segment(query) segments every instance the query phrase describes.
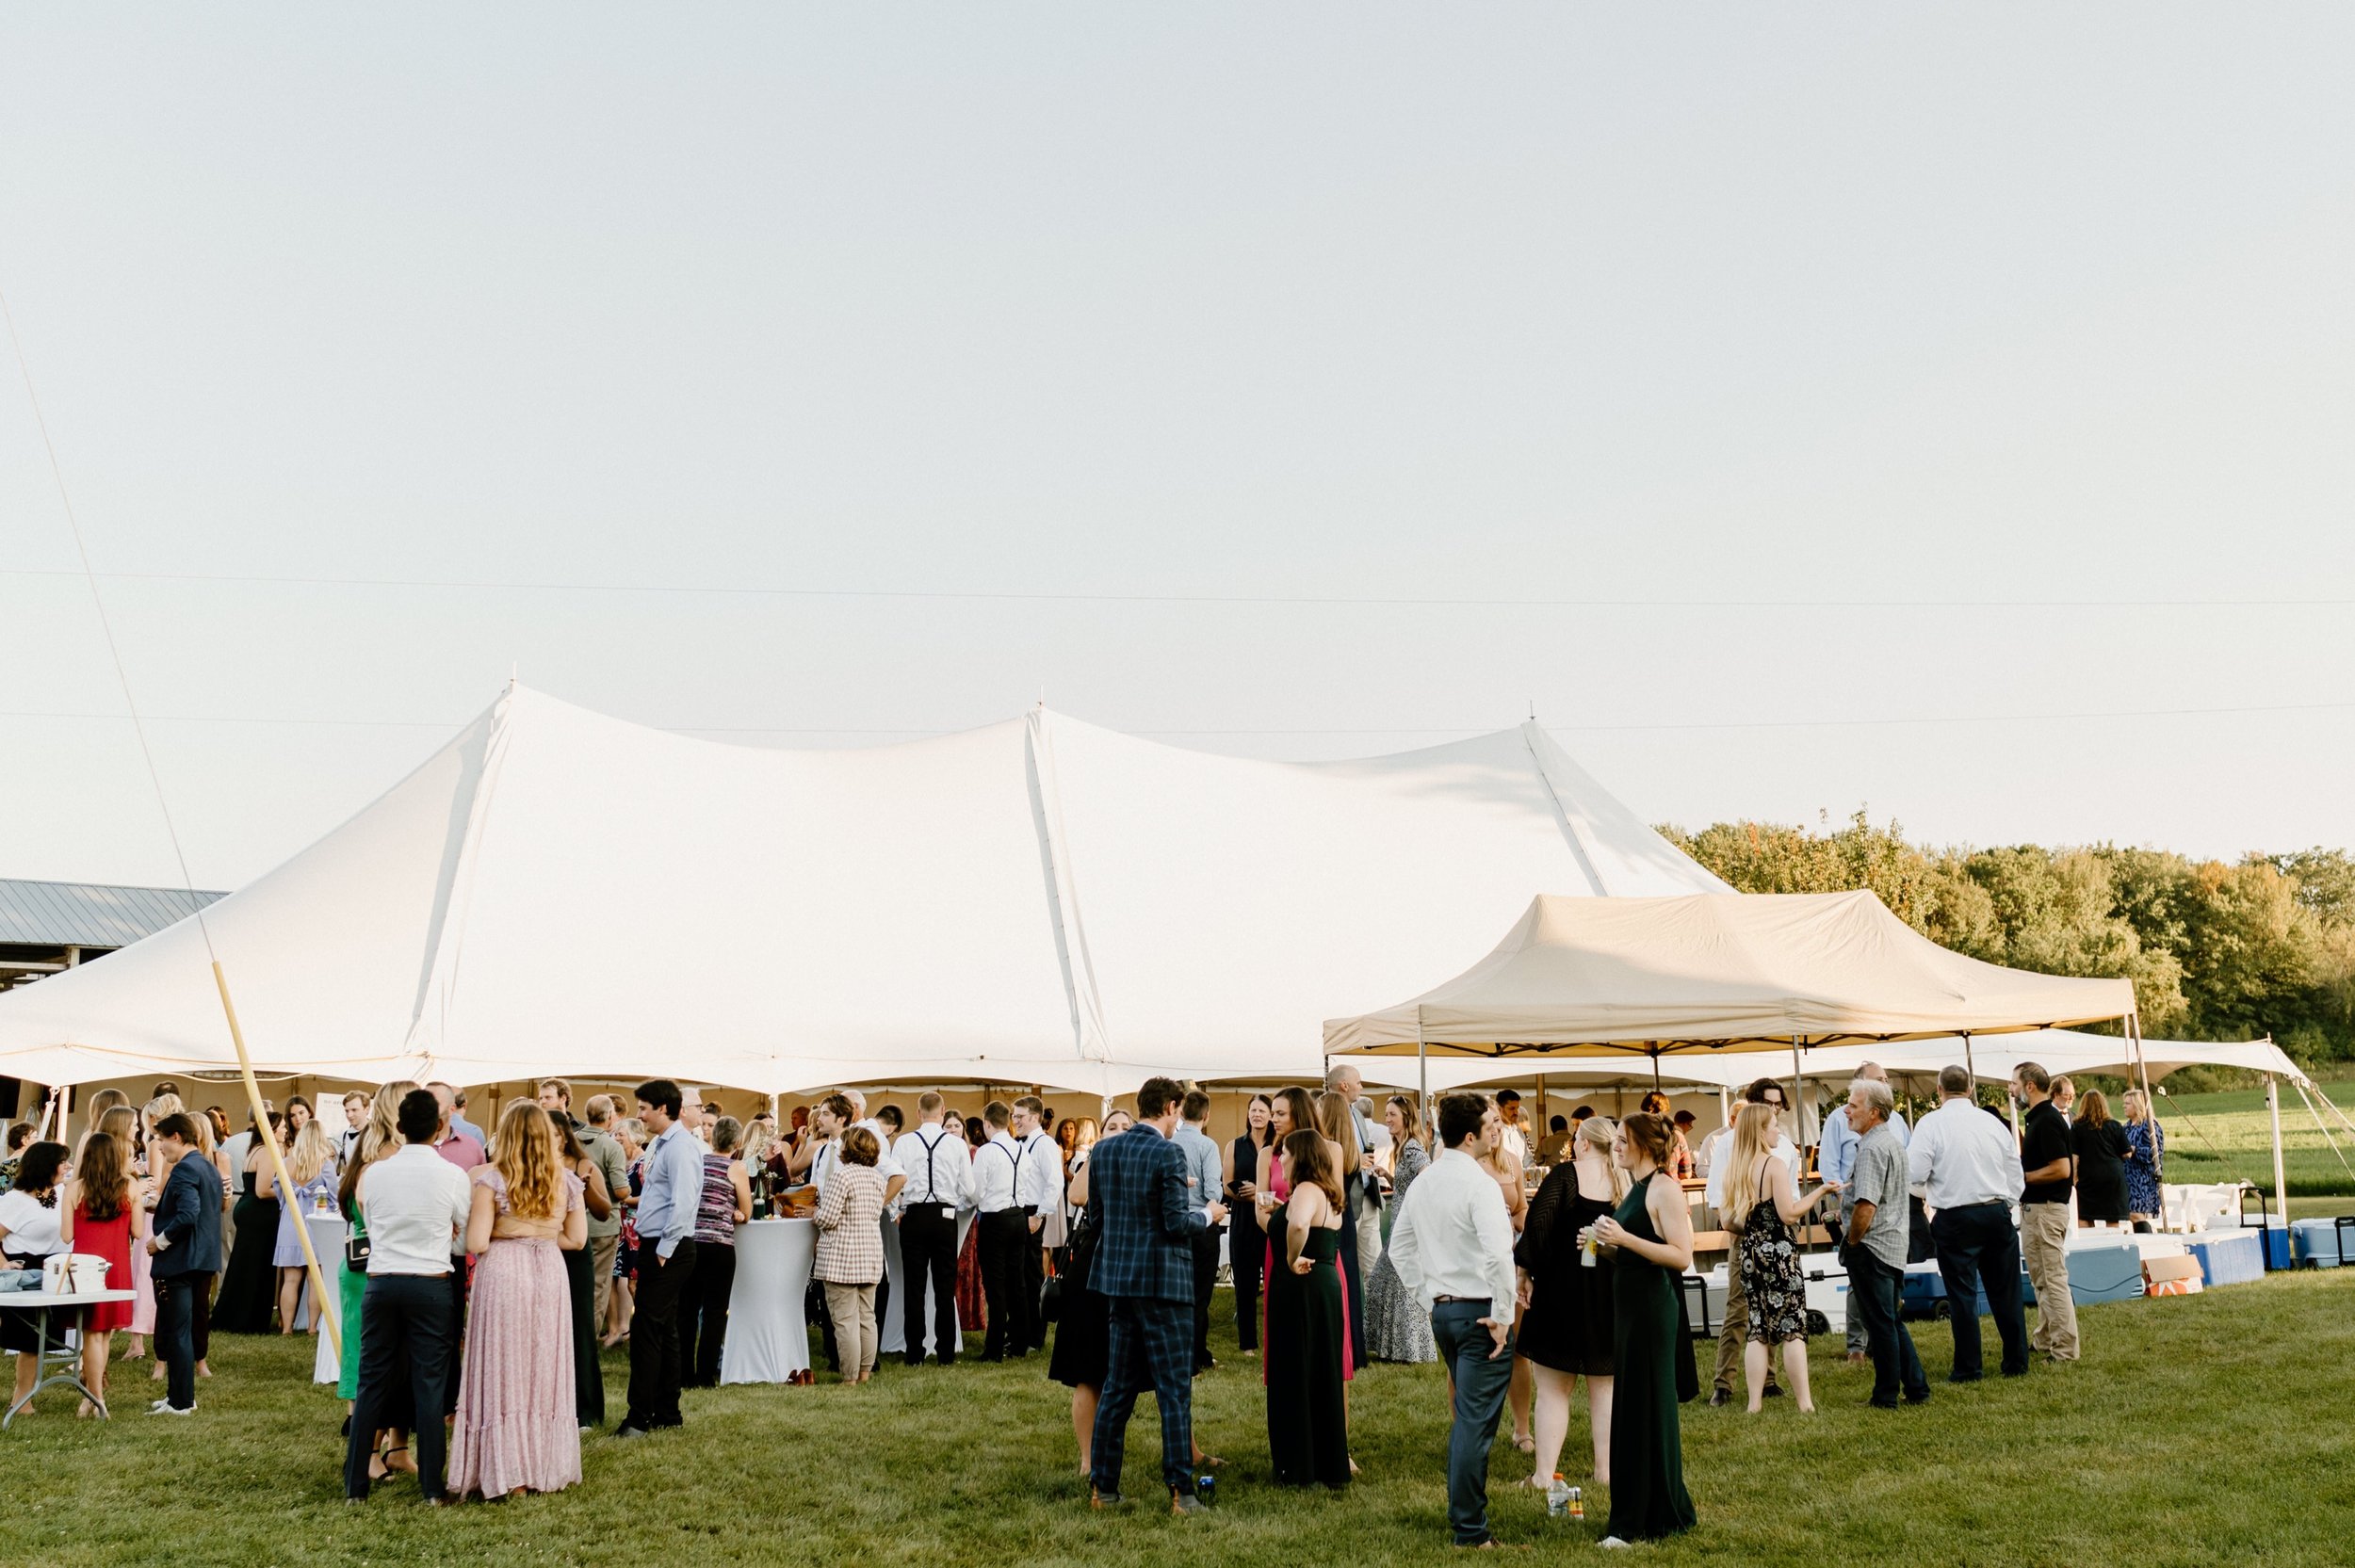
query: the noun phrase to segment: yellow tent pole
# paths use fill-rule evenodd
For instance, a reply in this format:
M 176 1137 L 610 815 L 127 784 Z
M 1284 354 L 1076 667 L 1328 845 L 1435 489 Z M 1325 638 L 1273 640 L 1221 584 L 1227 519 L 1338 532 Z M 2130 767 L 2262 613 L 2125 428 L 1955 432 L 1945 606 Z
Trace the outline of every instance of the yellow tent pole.
M 220 962 L 216 959 L 211 966 L 236 1054 L 253 1123 L 268 1150 L 282 1204 L 291 1204 L 296 1200 L 279 1142 L 270 1133 L 268 1111 L 264 1104 Z M 337 1317 L 330 1302 L 324 1276 L 314 1248 L 305 1217 L 298 1209 L 295 1233 L 302 1250 L 316 1315 L 328 1335 L 340 1361 L 344 1351 Z

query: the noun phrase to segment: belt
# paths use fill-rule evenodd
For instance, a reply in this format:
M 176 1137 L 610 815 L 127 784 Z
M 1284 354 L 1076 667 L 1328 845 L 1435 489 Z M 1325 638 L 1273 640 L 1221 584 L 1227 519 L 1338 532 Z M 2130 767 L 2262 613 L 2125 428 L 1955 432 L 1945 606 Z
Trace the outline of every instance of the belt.
M 1475 1298 L 1447 1295 L 1439 1295 L 1434 1297 L 1434 1304 L 1468 1304 L 1486 1308 L 1492 1304 L 1492 1298 Z

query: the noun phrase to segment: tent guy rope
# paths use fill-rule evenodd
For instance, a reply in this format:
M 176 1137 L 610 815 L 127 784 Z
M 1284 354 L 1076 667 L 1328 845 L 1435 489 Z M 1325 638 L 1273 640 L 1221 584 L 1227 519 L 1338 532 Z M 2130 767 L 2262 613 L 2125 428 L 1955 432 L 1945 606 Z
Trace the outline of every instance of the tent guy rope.
M 95 572 L 5 290 L 0 288 L 0 322 L 4 322 L 103 636 L 131 719 L 151 786 L 185 886 L 193 898 L 196 887 Z M 236 1051 L 253 1124 L 261 1131 L 279 1191 L 291 1195 L 295 1191 L 277 1139 L 268 1136 L 268 1117 L 231 997 L 227 978 L 201 907 L 194 913 Z M 306 1222 L 294 1226 L 303 1257 L 316 1312 L 339 1358 L 344 1352 L 335 1301 L 329 1291 Z M 59 1133 L 65 1134 L 63 1105 L 59 1102 Z

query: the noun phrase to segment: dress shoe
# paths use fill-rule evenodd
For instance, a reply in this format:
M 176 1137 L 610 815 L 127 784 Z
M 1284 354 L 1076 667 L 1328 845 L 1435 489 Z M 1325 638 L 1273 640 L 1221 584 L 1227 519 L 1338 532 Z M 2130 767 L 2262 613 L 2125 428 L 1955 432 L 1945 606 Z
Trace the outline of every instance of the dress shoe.
M 1127 1503 L 1126 1497 L 1116 1492 L 1107 1493 L 1091 1489 L 1090 1504 L 1092 1511 L 1106 1511 L 1124 1508 Z
M 1709 1401 L 1711 1407 L 1723 1407 L 1731 1403 L 1732 1397 L 1730 1390 L 1721 1387 L 1714 1390 Z
M 642 1438 L 650 1434 L 648 1429 L 625 1423 L 615 1430 L 613 1435 L 618 1440 L 633 1440 Z

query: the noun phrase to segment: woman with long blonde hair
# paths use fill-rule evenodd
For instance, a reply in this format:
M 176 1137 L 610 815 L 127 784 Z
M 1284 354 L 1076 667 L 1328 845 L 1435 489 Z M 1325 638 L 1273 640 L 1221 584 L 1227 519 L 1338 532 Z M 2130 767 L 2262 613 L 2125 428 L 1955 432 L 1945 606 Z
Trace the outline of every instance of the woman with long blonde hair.
M 278 1273 L 278 1302 L 282 1334 L 292 1334 L 296 1328 L 307 1270 L 298 1226 L 304 1226 L 313 1212 L 332 1212 L 338 1184 L 333 1140 L 323 1123 L 315 1119 L 303 1122 L 285 1157 L 286 1174 L 293 1187 L 280 1205 L 273 1258 Z M 275 1174 L 266 1165 L 256 1188 L 275 1190 Z M 308 1331 L 316 1335 L 319 1328 L 319 1314 L 314 1310 Z
M 1609 1118 L 1595 1115 L 1580 1123 L 1568 1157 L 1553 1166 L 1530 1204 L 1526 1225 L 1516 1249 L 1523 1310 L 1516 1354 L 1531 1366 L 1535 1395 L 1533 1475 L 1521 1484 L 1543 1490 L 1556 1472 L 1567 1432 L 1569 1406 L 1577 1379 L 1587 1379 L 1593 1479 L 1609 1485 L 1610 1424 L 1615 1377 L 1612 1277 L 1582 1245 L 1587 1231 L 1626 1198 L 1631 1179 L 1612 1156 L 1618 1130 Z
M 496 1498 L 516 1491 L 553 1492 L 577 1483 L 581 1474 L 570 1291 L 561 1253 L 587 1245 L 583 1180 L 563 1168 L 547 1113 L 533 1098 L 509 1101 L 496 1124 L 494 1159 L 475 1169 L 466 1246 L 477 1258 L 449 1463 L 448 1494 Z
M 1741 1271 L 1747 1320 L 1745 1368 L 1750 1413 L 1760 1411 L 1772 1347 L 1782 1348 L 1784 1372 L 1801 1413 L 1813 1412 L 1806 1350 L 1805 1285 L 1794 1223 L 1802 1222 L 1827 1190 L 1823 1185 L 1802 1195 L 1790 1161 L 1777 1153 L 1776 1110 L 1771 1105 L 1745 1104 L 1737 1113 L 1730 1157 L 1733 1161 L 1725 1188 L 1724 1219 L 1739 1235 L 1734 1262 Z
M 169 1166 L 158 1160 L 150 1160 L 149 1152 L 154 1126 L 167 1115 L 177 1113 L 182 1107 L 177 1094 L 164 1094 L 150 1100 L 138 1110 L 132 1170 L 141 1180 L 136 1202 L 141 1210 L 142 1226 L 169 1172 Z M 139 1359 L 146 1354 L 145 1339 L 155 1332 L 156 1301 L 149 1270 L 151 1259 L 144 1246 L 133 1248 L 131 1287 L 138 1293 L 133 1306 L 125 1361 Z M 159 1358 L 154 1368 L 154 1379 L 160 1380 L 165 1372 Z
M 1497 1184 L 1505 1201 L 1512 1228 L 1517 1236 L 1525 1229 L 1529 1203 L 1522 1162 L 1504 1143 L 1504 1124 L 1491 1098 L 1475 1163 Z M 1531 1423 L 1534 1391 L 1531 1365 L 1516 1356 L 1508 1386 L 1508 1404 L 1514 1421 L 1513 1446 L 1523 1453 L 1535 1453 L 1535 1442 Z M 1515 1323 L 1519 1328 L 1518 1307 Z

